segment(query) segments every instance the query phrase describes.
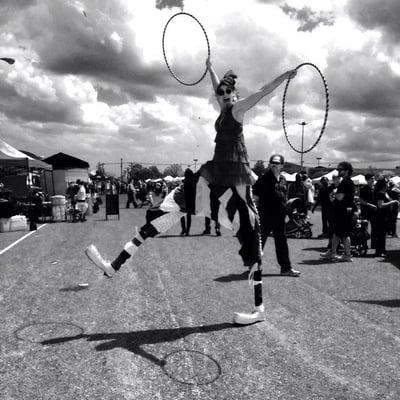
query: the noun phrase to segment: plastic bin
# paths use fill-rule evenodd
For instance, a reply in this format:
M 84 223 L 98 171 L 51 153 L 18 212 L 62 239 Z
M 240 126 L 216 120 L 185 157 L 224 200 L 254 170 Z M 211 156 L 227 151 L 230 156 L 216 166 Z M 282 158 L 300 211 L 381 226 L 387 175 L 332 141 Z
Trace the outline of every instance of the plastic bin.
M 25 216 L 21 215 L 17 215 L 9 218 L 0 218 L 0 232 L 21 231 L 29 230 L 28 229 L 28 224 L 27 219 Z

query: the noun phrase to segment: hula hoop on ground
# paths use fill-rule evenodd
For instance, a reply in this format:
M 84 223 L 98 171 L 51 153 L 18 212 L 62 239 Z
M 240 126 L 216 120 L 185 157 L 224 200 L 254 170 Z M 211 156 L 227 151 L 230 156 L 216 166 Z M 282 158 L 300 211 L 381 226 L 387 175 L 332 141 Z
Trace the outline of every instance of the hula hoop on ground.
M 286 128 L 285 115 L 285 110 L 286 96 L 289 85 L 292 78 L 290 77 L 288 79 L 284 90 L 282 106 L 282 120 L 283 128 L 285 135 L 287 141 L 291 148 L 298 153 L 303 154 L 309 152 L 316 147 L 320 140 L 324 132 L 326 126 L 329 108 L 329 92 L 327 83 L 325 78 L 322 73 L 316 65 L 311 63 L 306 62 L 299 65 L 295 68 L 296 71 L 304 66 L 311 66 L 317 70 L 322 79 L 325 91 L 325 99 L 326 103 L 325 108 L 325 114 L 323 124 L 321 130 L 317 139 L 313 145 L 306 150 L 299 150 L 293 146 L 288 137 Z
M 165 26 L 163 33 L 162 39 L 162 43 L 163 55 L 168 69 L 173 77 L 179 82 L 184 85 L 189 86 L 193 86 L 197 84 L 206 76 L 208 70 L 207 66 L 201 77 L 196 81 L 191 83 L 185 82 L 178 77 L 173 71 L 168 61 L 165 50 L 165 36 L 167 28 L 172 19 L 176 17 L 181 15 L 185 15 L 190 17 L 196 21 L 202 30 L 204 34 L 206 40 L 208 53 L 208 58 L 210 55 L 210 47 L 208 38 L 205 30 L 203 26 L 197 18 L 190 14 L 185 12 L 180 12 L 173 15 L 168 21 Z

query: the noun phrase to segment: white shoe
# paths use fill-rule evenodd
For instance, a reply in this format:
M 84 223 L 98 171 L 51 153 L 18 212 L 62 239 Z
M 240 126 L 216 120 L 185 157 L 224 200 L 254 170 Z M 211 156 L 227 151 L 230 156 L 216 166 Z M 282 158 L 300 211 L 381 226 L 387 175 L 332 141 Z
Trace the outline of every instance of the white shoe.
M 106 260 L 101 256 L 96 247 L 92 244 L 85 249 L 85 253 L 90 260 L 109 277 L 112 277 L 115 272 L 115 271 L 110 262 Z
M 334 255 L 331 250 L 327 250 L 326 252 L 322 253 L 320 253 L 320 257 L 322 258 L 326 258 L 328 259 L 333 257 Z
M 243 313 L 235 313 L 234 318 L 234 323 L 242 325 L 246 325 L 255 323 L 256 322 L 264 321 L 266 318 L 265 314 L 264 307 L 263 305 L 256 307 L 255 311 L 249 314 Z
M 339 256 L 337 258 L 338 261 L 347 262 L 353 262 L 353 260 L 350 255 L 344 255 L 346 254 Z

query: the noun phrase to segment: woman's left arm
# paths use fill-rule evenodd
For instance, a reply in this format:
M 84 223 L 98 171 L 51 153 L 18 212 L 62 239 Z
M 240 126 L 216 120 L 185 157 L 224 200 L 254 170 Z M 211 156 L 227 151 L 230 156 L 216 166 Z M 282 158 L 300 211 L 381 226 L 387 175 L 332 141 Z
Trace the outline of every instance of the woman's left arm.
M 271 93 L 280 85 L 287 79 L 292 78 L 296 75 L 296 70 L 289 70 L 262 87 L 256 92 L 243 99 L 239 100 L 235 103 L 234 109 L 234 113 L 236 113 L 236 115 L 243 114 L 250 109 L 256 105 L 262 98 Z

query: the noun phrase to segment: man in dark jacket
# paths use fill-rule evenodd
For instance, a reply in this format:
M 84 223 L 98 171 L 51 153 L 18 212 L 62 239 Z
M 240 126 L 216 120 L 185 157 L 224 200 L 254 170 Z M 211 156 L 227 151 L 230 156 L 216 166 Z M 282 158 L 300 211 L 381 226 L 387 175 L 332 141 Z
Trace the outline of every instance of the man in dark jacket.
M 268 235 L 273 231 L 277 260 L 281 270 L 281 275 L 288 276 L 298 277 L 301 273 L 293 269 L 290 261 L 285 228 L 286 206 L 286 192 L 281 183 L 280 176 L 280 172 L 284 163 L 284 157 L 278 154 L 270 156 L 269 166 L 264 174 L 257 181 L 253 187 L 253 192 L 258 209 L 260 218 L 262 248 L 264 248 Z

